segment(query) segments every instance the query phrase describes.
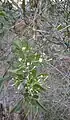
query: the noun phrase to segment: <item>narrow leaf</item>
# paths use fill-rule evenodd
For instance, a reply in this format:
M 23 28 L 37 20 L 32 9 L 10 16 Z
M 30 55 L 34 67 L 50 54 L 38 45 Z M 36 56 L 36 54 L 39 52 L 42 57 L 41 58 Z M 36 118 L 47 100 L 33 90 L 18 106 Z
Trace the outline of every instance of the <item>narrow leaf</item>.
M 61 24 L 57 26 L 57 30 L 59 30 L 63 29 L 62 25 Z
M 24 100 L 20 100 L 14 107 L 10 112 L 11 113 L 15 112 L 19 112 L 20 111 L 22 106 L 22 101 Z
M 37 99 L 36 102 L 40 108 L 41 107 L 43 110 L 47 111 L 47 110 Z
M 1 86 L 4 81 L 8 80 L 9 77 L 7 76 L 5 77 L 0 77 L 0 88 Z

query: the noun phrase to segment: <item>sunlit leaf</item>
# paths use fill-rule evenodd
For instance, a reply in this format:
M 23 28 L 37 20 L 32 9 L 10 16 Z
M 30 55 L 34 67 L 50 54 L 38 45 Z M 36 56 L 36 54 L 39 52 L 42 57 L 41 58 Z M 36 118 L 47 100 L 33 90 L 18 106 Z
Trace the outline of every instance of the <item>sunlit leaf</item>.
M 38 60 L 39 60 L 40 56 L 41 55 L 37 53 L 36 55 L 35 53 L 35 59 Z
M 59 30 L 63 29 L 62 25 L 61 24 L 57 26 L 57 30 Z

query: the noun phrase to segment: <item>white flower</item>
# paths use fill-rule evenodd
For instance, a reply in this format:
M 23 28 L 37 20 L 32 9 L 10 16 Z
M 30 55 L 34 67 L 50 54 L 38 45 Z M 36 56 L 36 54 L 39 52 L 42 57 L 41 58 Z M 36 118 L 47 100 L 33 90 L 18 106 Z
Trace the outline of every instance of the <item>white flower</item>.
M 30 76 L 25 77 L 28 79 L 29 77 Z
M 29 64 L 31 63 L 27 62 L 27 66 L 31 65 Z
M 44 56 L 47 54 L 43 53 Z
M 27 47 L 22 47 L 22 51 L 24 51 L 26 48 Z
M 42 58 L 39 58 L 39 62 L 41 63 L 42 62 Z
M 14 78 L 11 79 L 14 80 Z
M 39 82 L 42 80 L 38 79 L 38 83 Z
M 35 66 L 32 68 L 35 69 L 37 67 Z
M 42 78 L 43 76 L 44 75 L 39 76 Z
M 21 62 L 22 60 L 22 58 L 20 58 L 17 60 Z

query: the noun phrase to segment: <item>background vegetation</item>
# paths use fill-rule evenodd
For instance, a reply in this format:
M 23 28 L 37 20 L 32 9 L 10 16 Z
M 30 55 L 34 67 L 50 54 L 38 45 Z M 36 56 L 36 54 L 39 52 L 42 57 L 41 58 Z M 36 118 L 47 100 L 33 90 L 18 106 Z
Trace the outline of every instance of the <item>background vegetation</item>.
M 0 115 L 1 120 L 3 119 L 10 120 L 17 120 L 15 119 L 22 120 L 38 120 L 36 119 L 45 120 L 70 120 L 70 1 L 68 0 L 29 0 L 28 2 L 25 0 L 16 0 L 18 1 L 12 0 L 3 0 L 5 1 L 0 0 L 0 112 L 1 110 Z

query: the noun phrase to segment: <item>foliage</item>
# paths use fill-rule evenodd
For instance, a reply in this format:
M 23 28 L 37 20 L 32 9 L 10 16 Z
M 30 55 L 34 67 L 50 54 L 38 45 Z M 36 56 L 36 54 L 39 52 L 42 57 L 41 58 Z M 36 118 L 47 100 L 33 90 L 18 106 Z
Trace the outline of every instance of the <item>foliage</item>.
M 4 34 L 6 30 L 7 33 L 12 24 L 19 19 L 20 23 L 24 20 L 25 20 L 26 24 L 27 24 L 25 30 L 24 28 L 19 32 L 24 32 L 23 36 L 27 37 L 25 38 L 31 42 L 30 44 L 34 44 L 34 48 L 31 48 L 31 47 L 28 42 L 23 40 L 19 40 L 14 42 L 13 50 L 15 58 L 15 61 L 13 58 L 14 64 L 13 66 L 12 64 L 13 70 L 10 70 L 14 79 L 14 84 L 19 92 L 19 97 L 23 96 L 22 97 L 22 99 L 18 101 L 17 102 L 13 110 L 11 111 L 19 111 L 23 105 L 24 101 L 26 102 L 26 107 L 34 106 L 34 108 L 38 106 L 39 106 L 45 110 L 44 105 L 47 109 L 46 112 L 43 118 L 45 120 L 52 120 L 56 119 L 57 120 L 61 119 L 65 120 L 65 119 L 69 120 L 69 102 L 70 98 L 69 97 L 70 89 L 69 80 L 70 76 L 69 72 L 70 56 L 69 52 L 70 48 L 70 7 L 69 0 L 29 0 L 33 2 L 27 4 L 23 3 L 23 11 L 25 14 L 25 16 L 23 16 L 18 7 L 18 3 L 16 3 L 17 10 L 14 9 L 14 7 L 9 9 L 9 5 L 5 0 L 5 4 L 3 4 L 0 8 L 0 37 L 3 41 Z M 43 98 L 40 93 L 42 93 L 46 88 L 43 84 L 43 82 L 46 86 L 44 78 L 48 75 L 47 74 L 43 74 L 44 72 L 47 73 L 48 70 L 49 76 L 47 83 L 50 85 L 50 90 L 47 91 L 49 92 L 44 92 L 45 94 Z M 6 79 L 2 77 L 1 76 L 0 81 L 1 89 L 5 80 Z M 11 48 L 9 44 L 6 45 L 9 45 L 9 49 L 2 48 L 6 50 L 6 56 L 8 51 L 9 53 Z M 47 66 L 42 57 L 42 56 L 44 56 L 47 61 L 49 61 L 49 63 L 47 62 Z M 41 69 L 44 61 L 44 65 L 42 69 L 43 73 L 40 72 L 40 67 Z M 41 3 L 37 4 L 38 2 L 34 5 L 34 1 L 40 1 Z M 48 60 L 47 60 L 47 56 L 51 57 L 50 61 Z M 6 41 L 7 39 L 7 43 L 10 43 L 9 39 L 5 38 Z M 38 59 L 36 60 L 35 54 L 36 55 L 37 54 L 38 55 Z M 4 60 L 3 58 L 3 62 L 7 63 L 8 62 Z M 12 2 L 12 6 L 16 4 Z M 41 55 L 40 53 L 45 53 Z M 43 102 L 44 106 L 41 104 Z M 19 8 L 22 10 L 22 7 Z M 20 27 L 24 24 L 20 24 L 21 25 Z M 3 44 L 0 44 L 1 45 L 5 46 Z M 18 35 L 16 32 L 16 36 Z M 33 49 L 36 48 L 37 50 Z M 30 20 L 29 21 L 29 22 L 26 21 Z M 11 36 L 10 33 L 9 36 Z M 12 1 L 14 0 L 9 0 Z M 3 30 L 4 32 L 1 31 Z M 6 57 L 8 60 L 7 56 Z
M 38 71 L 39 65 L 40 67 L 42 63 L 43 65 L 42 61 L 43 63 L 43 59 L 40 54 L 35 51 L 28 43 L 27 41 L 23 40 L 18 40 L 14 42 L 13 50 L 15 53 L 16 58 L 17 62 L 14 63 L 15 68 L 13 70 L 9 70 L 9 72 L 11 72 L 13 74 L 14 82 L 15 85 L 22 95 L 24 96 L 25 102 L 27 102 L 28 105 L 28 103 L 36 106 L 37 105 L 41 107 L 45 110 L 47 110 L 39 103 L 40 97 L 40 93 L 47 90 L 46 89 L 46 88 L 43 87 L 43 83 L 45 78 L 48 76 L 47 74 L 39 73 L 39 69 Z

